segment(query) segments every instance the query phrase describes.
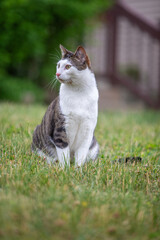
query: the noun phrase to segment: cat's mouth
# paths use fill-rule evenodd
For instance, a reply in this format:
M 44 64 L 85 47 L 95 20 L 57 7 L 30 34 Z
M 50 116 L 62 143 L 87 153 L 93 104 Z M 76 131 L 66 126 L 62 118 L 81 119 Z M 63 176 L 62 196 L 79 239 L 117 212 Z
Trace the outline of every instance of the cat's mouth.
M 58 80 L 62 83 L 66 82 L 62 79 L 58 77 Z
M 59 82 L 62 83 L 67 84 L 71 84 L 72 82 L 72 80 L 64 80 L 58 77 Z

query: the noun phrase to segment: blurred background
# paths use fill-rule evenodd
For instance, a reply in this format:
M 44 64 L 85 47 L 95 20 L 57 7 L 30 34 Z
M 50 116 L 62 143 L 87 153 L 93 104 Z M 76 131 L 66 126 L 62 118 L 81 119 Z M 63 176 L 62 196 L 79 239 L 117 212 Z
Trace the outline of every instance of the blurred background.
M 92 64 L 92 68 L 96 75 L 100 96 L 99 104 L 100 110 L 115 109 L 142 109 L 148 107 L 156 109 L 160 109 L 160 0 L 122 0 L 118 1 L 108 0 L 20 0 L 0 0 L 0 101 L 22 102 L 27 104 L 32 103 L 38 103 L 49 104 L 58 94 L 59 84 L 54 85 L 53 81 L 55 74 L 56 63 L 61 57 L 59 46 L 60 43 L 70 50 L 75 51 L 77 45 L 83 45 L 86 49 Z

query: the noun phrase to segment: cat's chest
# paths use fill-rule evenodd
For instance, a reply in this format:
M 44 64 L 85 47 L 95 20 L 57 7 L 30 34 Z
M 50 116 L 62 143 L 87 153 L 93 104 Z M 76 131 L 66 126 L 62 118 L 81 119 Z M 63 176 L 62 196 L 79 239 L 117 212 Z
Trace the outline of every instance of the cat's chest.
M 81 143 L 88 133 L 89 130 L 94 131 L 95 126 L 96 126 L 98 110 L 98 93 L 97 89 L 95 89 L 91 92 L 86 93 L 86 91 L 76 91 L 76 92 L 69 89 L 63 88 L 65 89 L 62 88 L 60 92 L 60 107 L 65 119 L 65 125 L 66 131 L 71 149 L 74 151 L 77 147 Z
M 89 101 L 85 99 L 79 98 L 67 97 L 69 98 L 65 98 L 65 100 L 61 102 L 62 113 L 67 117 L 71 117 L 71 118 L 76 120 L 85 118 L 89 116 L 90 114 L 90 103 Z
M 77 121 L 89 118 L 92 118 L 97 117 L 97 96 L 94 96 L 94 94 L 88 94 L 81 92 L 75 92 L 69 91 L 71 92 L 64 91 L 60 96 L 60 104 L 61 110 L 64 115 L 66 118 L 70 118 L 73 120 Z
M 62 113 L 64 114 L 65 122 L 65 127 L 69 143 L 71 150 L 75 151 L 77 148 L 81 143 L 86 136 L 88 129 L 93 128 L 95 127 L 97 117 L 96 108 L 96 106 L 93 107 L 93 102 L 88 98 L 84 96 L 77 94 L 78 95 L 71 94 L 70 95 L 60 99 L 60 104 Z

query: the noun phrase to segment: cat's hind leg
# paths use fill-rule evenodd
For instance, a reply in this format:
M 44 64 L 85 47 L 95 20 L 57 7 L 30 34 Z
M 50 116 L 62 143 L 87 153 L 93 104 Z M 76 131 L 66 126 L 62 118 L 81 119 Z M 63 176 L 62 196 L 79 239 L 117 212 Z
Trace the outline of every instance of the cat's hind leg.
M 95 137 L 93 135 L 93 138 L 88 152 L 87 157 L 87 162 L 91 160 L 94 161 L 97 159 L 99 152 L 99 146 L 98 142 L 97 142 Z
M 41 150 L 40 149 L 36 149 L 36 154 L 41 157 L 45 159 L 49 165 L 50 164 L 57 162 L 58 158 L 57 156 L 56 149 L 54 148 L 52 149 L 50 149 L 50 154 L 49 155 L 45 153 Z

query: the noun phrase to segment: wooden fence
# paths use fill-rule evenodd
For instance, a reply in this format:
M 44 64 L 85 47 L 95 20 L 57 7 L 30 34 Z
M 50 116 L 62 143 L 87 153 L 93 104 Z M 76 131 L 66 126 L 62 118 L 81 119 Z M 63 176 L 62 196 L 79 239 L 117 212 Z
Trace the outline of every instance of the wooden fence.
M 107 60 L 106 71 L 105 76 L 109 79 L 112 84 L 122 84 L 138 97 L 142 99 L 151 107 L 156 109 L 160 109 L 160 29 L 148 22 L 140 16 L 133 12 L 126 6 L 118 2 L 111 10 L 106 13 L 107 35 Z M 122 59 L 121 54 L 124 58 L 124 50 L 125 52 L 125 58 L 126 59 Z M 125 44 L 125 47 L 122 46 Z M 120 53 L 123 51 L 123 54 Z

